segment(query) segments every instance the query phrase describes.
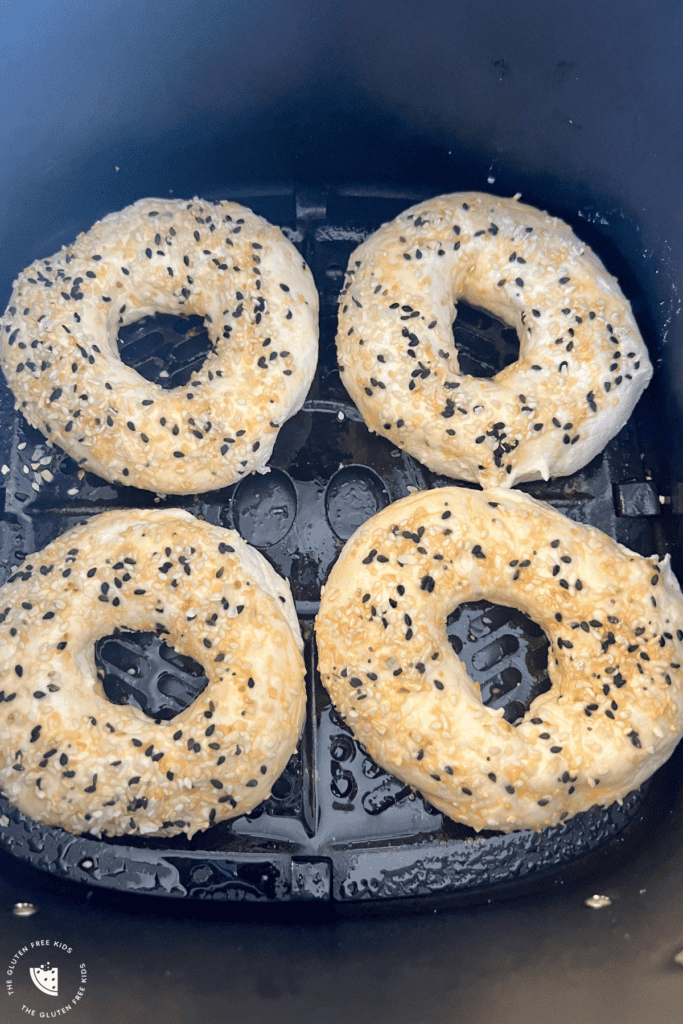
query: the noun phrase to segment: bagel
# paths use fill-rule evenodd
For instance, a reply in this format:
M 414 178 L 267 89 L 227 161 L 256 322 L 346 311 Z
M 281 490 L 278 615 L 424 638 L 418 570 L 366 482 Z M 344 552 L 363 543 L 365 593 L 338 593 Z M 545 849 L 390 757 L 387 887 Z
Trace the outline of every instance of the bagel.
M 667 562 L 635 554 L 592 527 L 579 524 L 522 493 L 497 487 L 486 491 L 449 487 L 409 496 L 388 507 L 361 526 L 344 547 L 324 589 L 316 625 L 320 675 L 336 707 L 368 752 L 383 768 L 419 792 L 442 813 L 477 830 L 537 829 L 556 824 L 594 805 L 607 806 L 641 785 L 671 754 L 683 730 L 683 596 Z M 483 706 L 478 685 L 470 678 L 448 642 L 445 617 L 460 603 L 482 599 L 516 608 L 542 626 L 550 642 L 547 668 L 552 688 L 535 699 L 519 724 L 510 724 L 499 710 Z
M 169 494 L 210 491 L 226 486 L 252 471 L 265 472 L 280 426 L 302 406 L 316 368 L 318 295 L 309 270 L 296 249 L 279 230 L 237 203 L 146 199 L 104 218 L 53 257 L 38 260 L 19 275 L 1 325 L 0 360 L 21 414 L 84 467 L 109 481 Z M 203 316 L 213 349 L 198 372 L 183 386 L 166 391 L 120 361 L 117 344 L 118 328 L 155 313 Z
M 351 254 L 340 301 L 337 347 L 344 385 L 372 431 L 382 434 L 439 474 L 488 486 L 511 486 L 518 482 L 571 474 L 588 463 L 625 424 L 653 371 L 627 300 L 595 254 L 562 222 L 518 201 L 470 192 L 447 195 L 416 205 L 382 227 Z M 484 309 L 518 331 L 519 359 L 490 379 L 461 375 L 453 341 L 454 304 L 461 300 Z
M 108 511 L 69 531 L 26 559 L 0 592 L 0 786 L 11 803 L 38 822 L 96 835 L 191 835 L 219 821 L 249 812 L 267 797 L 296 746 L 303 721 L 305 698 L 302 640 L 288 584 L 234 532 L 200 522 L 183 510 Z M 203 666 L 209 683 L 193 703 L 169 721 L 152 720 L 134 706 L 110 704 L 97 677 L 93 646 L 98 638 L 122 630 L 154 630 L 168 632 L 168 643 Z

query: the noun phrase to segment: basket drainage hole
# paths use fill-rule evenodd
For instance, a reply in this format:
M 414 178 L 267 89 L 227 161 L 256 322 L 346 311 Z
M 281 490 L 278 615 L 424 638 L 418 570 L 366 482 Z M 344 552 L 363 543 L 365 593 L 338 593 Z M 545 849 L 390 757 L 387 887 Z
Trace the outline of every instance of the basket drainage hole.
M 289 531 L 295 519 L 297 510 L 297 495 L 293 480 L 282 470 L 274 469 L 265 475 L 253 474 L 243 479 L 235 490 L 233 501 L 233 517 L 236 528 L 245 540 L 259 548 L 267 548 L 283 540 Z
M 95 660 L 98 673 L 106 698 L 114 705 L 132 704 L 153 719 L 169 720 L 191 705 L 206 687 L 208 680 L 201 665 L 190 657 L 179 653 L 155 632 L 122 632 L 100 638 L 95 645 Z
M 118 334 L 119 355 L 123 363 L 136 371 L 147 380 L 165 389 L 171 389 L 186 385 L 193 374 L 199 370 L 208 356 L 213 350 L 213 345 L 205 328 L 203 318 L 196 315 L 186 317 L 170 314 L 156 313 L 120 328 Z
M 363 523 L 389 504 L 389 495 L 381 478 L 373 471 L 366 467 L 358 465 L 342 467 L 331 479 L 326 490 L 325 501 L 326 514 L 330 526 L 340 540 L 347 540 Z

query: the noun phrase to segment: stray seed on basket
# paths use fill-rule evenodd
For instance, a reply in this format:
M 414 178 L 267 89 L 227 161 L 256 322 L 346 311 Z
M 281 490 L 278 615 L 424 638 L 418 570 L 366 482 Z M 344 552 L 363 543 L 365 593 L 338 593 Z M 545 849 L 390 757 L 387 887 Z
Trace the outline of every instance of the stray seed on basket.
M 606 895 L 594 894 L 583 901 L 585 905 L 594 909 L 601 909 L 612 905 L 612 900 Z

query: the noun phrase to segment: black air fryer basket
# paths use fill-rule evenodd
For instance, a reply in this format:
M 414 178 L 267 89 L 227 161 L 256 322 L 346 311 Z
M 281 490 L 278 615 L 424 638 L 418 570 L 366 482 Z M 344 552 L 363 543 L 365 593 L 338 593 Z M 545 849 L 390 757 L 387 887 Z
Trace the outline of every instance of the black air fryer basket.
M 54 876 L 125 892 L 193 900 L 315 903 L 348 910 L 471 902 L 554 885 L 642 851 L 680 800 L 681 753 L 620 805 L 588 811 L 543 832 L 476 833 L 447 819 L 372 761 L 334 710 L 318 676 L 313 622 L 322 585 L 345 540 L 367 517 L 410 492 L 450 483 L 367 430 L 341 384 L 335 358 L 336 304 L 349 254 L 369 233 L 419 199 L 466 188 L 513 196 L 565 219 L 619 279 L 650 349 L 656 375 L 630 422 L 585 469 L 566 479 L 522 485 L 523 490 L 644 554 L 669 554 L 681 580 L 683 348 L 679 303 L 681 257 L 680 138 L 667 132 L 680 114 L 680 78 L 668 23 L 677 20 L 669 4 L 548 5 L 545 24 L 535 3 L 431 4 L 422 9 L 370 2 L 328 7 L 294 3 L 255 12 L 206 2 L 186 33 L 169 29 L 184 7 L 170 0 L 162 6 L 119 3 L 120 34 L 104 47 L 101 25 L 84 6 L 81 20 L 51 33 L 37 17 L 31 58 L 22 35 L 14 41 L 3 192 L 0 298 L 4 309 L 14 276 L 35 257 L 49 255 L 99 217 L 146 195 L 238 200 L 283 228 L 311 267 L 320 295 L 320 361 L 305 407 L 281 430 L 267 476 L 252 476 L 219 492 L 171 498 L 113 485 L 85 472 L 16 414 L 4 383 L 0 391 L 0 457 L 4 511 L 0 529 L 0 574 L 71 526 L 104 509 L 181 506 L 211 522 L 236 529 L 290 580 L 306 644 L 308 713 L 300 744 L 268 801 L 249 814 L 187 839 L 95 839 L 37 825 L 0 798 L 0 848 Z M 514 721 L 548 685 L 546 637 L 534 623 L 509 609 L 482 602 L 459 607 L 447 620 L 450 641 L 482 688 L 482 699 Z M 171 718 L 204 688 L 202 670 L 151 633 L 101 639 L 96 656 L 112 703 L 134 702 L 153 718 Z M 157 316 L 134 323 L 119 334 L 122 358 L 150 379 L 169 387 L 183 383 L 202 361 L 209 344 L 200 319 Z M 463 371 L 489 377 L 516 358 L 516 334 L 485 312 L 461 306 L 453 332 Z M 52 122 L 38 123 L 46 101 L 47 67 L 58 52 L 70 70 L 69 87 L 56 78 Z

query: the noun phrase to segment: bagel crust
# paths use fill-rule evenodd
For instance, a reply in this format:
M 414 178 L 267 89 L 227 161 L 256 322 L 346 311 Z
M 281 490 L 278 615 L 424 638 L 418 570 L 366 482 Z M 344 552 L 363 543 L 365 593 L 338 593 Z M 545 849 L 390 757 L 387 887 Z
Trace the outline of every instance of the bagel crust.
M 22 415 L 85 467 L 108 481 L 172 494 L 211 491 L 232 483 L 252 471 L 265 472 L 280 426 L 302 406 L 315 371 L 318 345 L 318 296 L 310 271 L 295 248 L 278 229 L 237 203 L 144 199 L 104 218 L 53 257 L 38 260 L 19 275 L 0 327 L 2 368 Z M 118 328 L 155 313 L 203 316 L 214 349 L 186 385 L 166 391 L 120 361 L 117 344 Z
M 518 201 L 477 193 L 454 193 L 413 206 L 368 238 L 351 256 L 340 301 L 337 347 L 343 383 L 371 430 L 385 436 L 437 473 L 487 486 L 511 486 L 518 482 L 571 474 L 588 463 L 625 424 L 652 375 L 652 367 L 631 310 L 618 285 L 588 246 L 580 242 L 565 223 Z M 486 310 L 517 330 L 520 346 L 519 359 L 490 379 L 461 374 L 453 343 L 452 324 L 459 299 Z
M 246 813 L 266 799 L 296 746 L 305 713 L 303 646 L 290 589 L 263 557 L 233 532 L 198 521 L 183 510 L 104 512 L 53 541 L 43 550 L 28 557 L 0 592 L 0 787 L 14 805 L 36 821 L 75 832 L 98 835 L 195 833 L 219 821 Z M 96 675 L 94 641 L 119 630 L 164 630 L 172 647 L 202 664 L 209 683 L 192 704 L 169 721 L 153 720 L 133 706 L 110 704 Z
M 594 528 L 578 524 L 524 494 L 497 487 L 484 492 L 452 487 L 412 495 L 383 510 L 363 525 L 346 544 L 324 590 L 316 626 L 321 678 L 338 710 L 373 758 L 386 770 L 415 789 L 446 815 L 475 829 L 515 830 L 553 825 L 595 805 L 607 806 L 638 787 L 670 756 L 683 731 L 683 596 L 667 562 L 635 554 Z M 548 672 L 553 688 L 535 699 L 523 719 L 514 726 L 482 703 L 478 684 L 471 680 L 447 640 L 446 617 L 460 603 L 482 599 L 518 609 L 538 623 L 549 638 Z

